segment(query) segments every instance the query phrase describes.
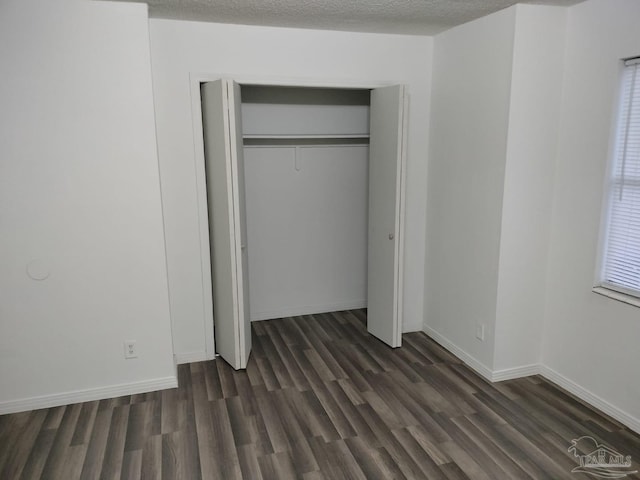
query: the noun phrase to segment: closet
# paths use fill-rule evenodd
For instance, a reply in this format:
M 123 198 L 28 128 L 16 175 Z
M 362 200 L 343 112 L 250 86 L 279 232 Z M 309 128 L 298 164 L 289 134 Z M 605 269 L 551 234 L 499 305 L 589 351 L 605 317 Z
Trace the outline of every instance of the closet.
M 216 352 L 236 369 L 246 368 L 251 348 L 250 320 L 256 320 L 368 306 L 367 330 L 391 346 L 401 346 L 401 329 L 404 118 L 405 106 L 404 87 L 394 86 L 370 89 L 337 89 L 248 85 L 241 87 L 230 79 L 202 83 L 201 92 Z
M 242 86 L 241 90 L 249 269 L 250 317 L 251 321 L 366 307 L 368 186 L 369 91 L 286 87 Z

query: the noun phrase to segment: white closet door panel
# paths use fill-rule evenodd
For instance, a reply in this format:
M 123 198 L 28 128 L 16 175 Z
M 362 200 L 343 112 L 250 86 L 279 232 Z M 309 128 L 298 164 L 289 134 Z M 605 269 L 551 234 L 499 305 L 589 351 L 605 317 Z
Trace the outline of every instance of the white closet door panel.
M 369 332 L 392 347 L 400 347 L 402 330 L 401 325 L 402 275 L 402 224 L 403 154 L 404 86 L 391 86 L 372 90 L 371 97 L 370 153 L 369 174 L 368 303 L 367 327 Z
M 242 241 L 241 210 L 238 174 L 238 151 L 235 131 L 238 119 L 230 117 L 229 110 L 235 108 L 233 93 L 233 84 L 225 80 L 205 83 L 202 87 L 203 128 L 205 145 L 205 159 L 212 270 L 214 321 L 217 353 L 235 369 L 245 368 L 250 350 L 246 337 L 246 313 L 243 285 L 243 266 L 241 250 Z
M 238 326 L 241 339 L 240 344 L 240 368 L 246 368 L 251 350 L 250 301 L 247 222 L 246 209 L 245 178 L 244 156 L 242 135 L 241 96 L 240 85 L 228 79 L 228 88 L 231 154 L 232 160 L 232 166 L 235 170 L 234 197 L 235 213 L 235 223 L 239 228 L 239 236 L 236 240 L 236 251 L 240 253 L 238 260 L 237 267 L 239 298 Z
M 332 146 L 328 147 L 245 147 L 248 231 L 250 247 L 249 256 L 252 320 L 364 306 L 366 305 L 368 168 L 368 146 Z

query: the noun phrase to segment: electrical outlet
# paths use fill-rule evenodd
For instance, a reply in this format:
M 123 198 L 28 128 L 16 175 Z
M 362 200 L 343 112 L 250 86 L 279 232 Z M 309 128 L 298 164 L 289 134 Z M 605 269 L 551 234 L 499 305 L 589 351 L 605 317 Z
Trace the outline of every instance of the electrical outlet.
M 134 340 L 125 340 L 124 343 L 124 355 L 125 359 L 137 358 L 138 356 L 137 342 Z
M 485 325 L 483 324 L 478 323 L 476 326 L 476 338 L 481 341 L 485 341 Z

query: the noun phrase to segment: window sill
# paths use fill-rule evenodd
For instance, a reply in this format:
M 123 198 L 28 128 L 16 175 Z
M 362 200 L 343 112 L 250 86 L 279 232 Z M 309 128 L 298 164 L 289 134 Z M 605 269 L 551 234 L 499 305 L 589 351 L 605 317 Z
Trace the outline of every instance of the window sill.
M 592 292 L 596 293 L 621 302 L 638 307 L 640 307 L 640 298 L 636 297 L 626 294 L 615 291 L 601 286 L 594 286 Z

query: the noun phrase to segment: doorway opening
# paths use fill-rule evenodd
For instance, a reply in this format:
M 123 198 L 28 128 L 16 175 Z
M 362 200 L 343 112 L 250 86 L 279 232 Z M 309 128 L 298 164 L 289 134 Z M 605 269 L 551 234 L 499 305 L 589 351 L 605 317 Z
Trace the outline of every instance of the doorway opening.
M 214 317 L 217 352 L 235 368 L 245 368 L 251 346 L 249 321 L 368 307 L 368 331 L 391 346 L 401 346 L 401 315 L 404 178 L 404 87 L 394 86 L 366 90 L 260 86 L 241 86 L 225 79 L 203 83 L 201 89 Z

